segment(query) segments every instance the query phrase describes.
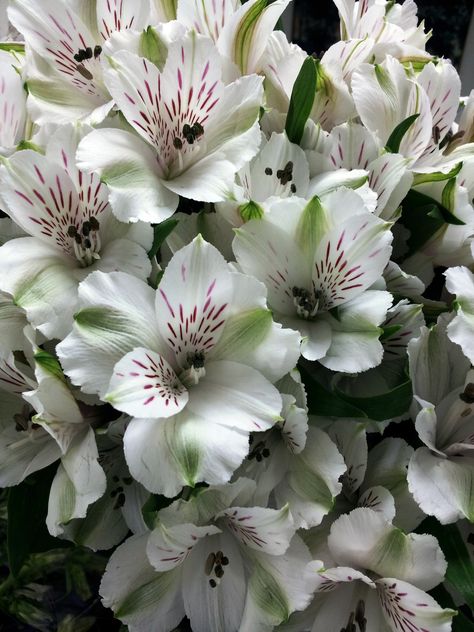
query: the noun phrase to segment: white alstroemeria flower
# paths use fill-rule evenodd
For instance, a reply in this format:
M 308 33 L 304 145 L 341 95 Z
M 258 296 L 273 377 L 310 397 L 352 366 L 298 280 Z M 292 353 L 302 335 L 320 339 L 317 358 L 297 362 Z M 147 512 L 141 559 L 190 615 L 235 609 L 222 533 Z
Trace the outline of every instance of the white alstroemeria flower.
M 420 438 L 425 445 L 416 451 L 410 462 L 408 473 L 409 488 L 416 501 L 425 513 L 435 516 L 443 525 L 464 518 L 474 522 L 473 482 L 474 478 L 473 430 L 474 376 L 468 360 L 463 354 L 460 347 L 448 339 L 446 332 L 447 318 L 440 317 L 436 326 L 430 330 L 423 328 L 420 337 L 409 342 L 410 374 L 412 378 L 415 399 L 413 407 L 416 418 L 415 426 Z
M 329 516 L 331 522 L 339 515 L 358 507 L 367 507 L 381 514 L 399 528 L 411 531 L 420 523 L 424 516 L 408 490 L 407 475 L 407 468 L 414 451 L 404 440 L 396 438 L 386 438 L 369 451 L 366 434 L 369 423 L 350 420 L 339 420 L 329 423 L 329 419 L 323 426 L 336 445 L 345 460 L 347 471 L 342 477 L 342 493 L 338 496 L 335 508 Z
M 139 135 L 117 129 L 99 129 L 87 136 L 79 146 L 78 163 L 81 169 L 99 174 L 102 180 L 108 183 L 111 194 L 110 201 L 116 216 L 125 221 L 159 222 L 170 216 L 177 207 L 179 195 L 207 202 L 223 201 L 233 186 L 235 173 L 256 153 L 260 139 L 257 120 L 263 96 L 262 78 L 255 75 L 245 76 L 225 86 L 222 77 L 222 60 L 212 40 L 191 31 L 169 44 L 166 62 L 161 69 L 150 61 L 125 50 L 119 51 L 109 58 L 105 76 L 106 85 L 129 124 Z
M 146 532 L 147 528 L 142 515 L 142 508 L 150 495 L 144 488 L 131 477 L 124 458 L 123 449 L 123 438 L 124 426 L 128 418 L 124 416 L 110 423 L 105 434 L 98 434 L 96 438 L 99 455 L 99 462 L 106 476 L 107 484 L 104 494 L 88 507 L 86 517 L 70 520 L 64 527 L 64 531 L 60 537 L 70 539 L 80 546 L 86 546 L 94 550 L 107 550 L 122 542 L 130 531 L 135 534 L 140 534 Z
M 23 86 L 23 81 L 17 69 L 21 65 L 17 57 L 10 53 L 5 51 L 0 51 L 0 110 L 1 114 L 0 123 L 0 155 L 9 155 L 24 137 L 27 117 L 26 110 L 26 93 Z
M 29 321 L 48 337 L 64 337 L 71 328 L 73 314 L 77 305 L 77 284 L 93 270 L 123 270 L 145 280 L 152 268 L 147 253 L 152 241 L 152 229 L 148 226 L 131 227 L 117 221 L 112 214 L 107 199 L 107 188 L 95 174 L 88 175 L 76 168 L 74 157 L 78 141 L 89 128 L 75 128 L 64 125 L 53 135 L 46 149 L 46 156 L 31 150 L 17 152 L 0 167 L 0 179 L 6 211 L 29 236 L 10 240 L 0 248 L 0 287 L 14 297 L 15 303 L 26 311 Z
M 27 75 L 30 111 L 35 121 L 41 124 L 48 122 L 64 123 L 81 119 L 91 123 L 97 123 L 103 120 L 113 106 L 113 102 L 103 80 L 101 62 L 102 47 L 112 33 L 132 28 L 140 30 L 147 26 L 150 12 L 149 0 L 137 0 L 132 3 L 115 0 L 98 0 L 90 7 L 80 0 L 45 0 L 38 4 L 33 0 L 13 0 L 8 9 L 8 15 L 12 23 L 24 37 L 29 48 Z
M 93 273 L 80 287 L 81 308 L 75 317 L 74 331 L 57 347 L 63 366 L 73 382 L 89 393 L 97 393 L 116 408 L 133 416 L 124 436 L 125 455 L 132 475 L 149 490 L 174 497 L 184 485 L 192 485 L 203 480 L 214 484 L 226 482 L 248 453 L 248 432 L 267 429 L 280 419 L 281 397 L 272 384 L 295 366 L 299 355 L 299 335 L 272 322 L 271 313 L 266 307 L 264 286 L 254 279 L 233 271 L 216 249 L 199 238 L 174 255 L 167 267 L 156 292 L 144 283 L 121 273 Z
M 383 348 L 378 339 L 381 332 L 380 327 L 393 300 L 388 292 L 368 289 L 379 279 L 391 253 L 391 235 L 388 224 L 368 212 L 360 197 L 353 191 L 340 189 L 325 197 L 323 205 L 317 197 L 308 202 L 295 197 L 269 203 L 269 211 L 262 219 L 250 221 L 237 230 L 233 246 L 239 265 L 246 273 L 254 275 L 266 284 L 269 292 L 269 303 L 279 320 L 300 331 L 303 337 L 302 355 L 309 360 L 318 360 L 325 366 L 333 370 L 353 372 L 364 371 L 379 364 L 382 358 Z
M 447 290 L 456 297 L 455 307 L 456 311 L 456 315 L 447 327 L 447 334 L 451 341 L 458 344 L 462 349 L 464 354 L 468 357 L 472 364 L 474 364 L 474 275 L 468 268 L 459 266 L 448 269 L 445 273 Z
M 431 140 L 433 132 L 431 111 L 429 98 L 421 85 L 412 77 L 408 76 L 403 65 L 397 60 L 388 56 L 381 65 L 362 64 L 354 73 L 352 79 L 353 96 L 359 117 L 366 128 L 375 134 L 382 145 L 386 144 L 391 134 L 398 125 L 410 116 L 417 114 L 419 115 L 404 136 L 400 144 L 399 152 L 413 163 L 423 155 Z
M 400 632 L 409 631 L 449 632 L 455 611 L 442 609 L 427 592 L 443 580 L 447 565 L 437 541 L 432 535 L 405 534 L 389 522 L 383 515 L 368 508 L 359 508 L 339 518 L 333 523 L 327 543 L 334 567 L 325 569 L 319 572 L 321 581 L 311 610 L 315 617 L 312 631 L 339 632 L 358 628 L 367 632 Z
M 153 531 L 127 540 L 112 556 L 102 581 L 100 591 L 105 605 L 113 608 L 116 616 L 128 624 L 132 632 L 148 631 L 169 632 L 185 615 L 189 617 L 194 632 L 252 632 L 256 630 L 267 632 L 288 618 L 293 611 L 304 609 L 308 604 L 318 580 L 314 571 L 310 574 L 309 569 L 314 567 L 308 550 L 297 535 L 287 506 L 279 510 L 241 505 L 247 495 L 239 480 L 236 484 L 221 489 L 209 487 L 187 502 L 179 501 L 157 515 L 157 524 Z M 146 598 L 152 586 L 153 599 Z M 247 480 L 247 487 L 252 488 L 252 482 Z
M 375 45 L 373 49 L 373 54 L 377 62 L 384 59 L 387 54 L 404 59 L 412 59 L 416 61 L 424 61 L 432 58 L 425 50 L 425 46 L 429 36 L 424 30 L 424 23 L 418 25 L 417 12 L 417 6 L 413 0 L 406 0 L 402 5 L 386 0 L 334 0 L 340 14 L 341 24 L 341 36 L 345 40 L 373 38 Z
M 333 128 L 328 137 L 323 147 L 323 153 L 312 150 L 306 152 L 312 176 L 323 174 L 327 178 L 331 172 L 335 175 L 342 170 L 348 170 L 348 176 L 353 175 L 358 176 L 363 169 L 367 174 L 367 183 L 369 188 L 376 193 L 377 199 L 374 211 L 377 215 L 387 220 L 395 219 L 400 204 L 411 187 L 413 180 L 413 175 L 408 169 L 409 162 L 403 155 L 383 152 L 378 139 L 372 132 L 360 124 L 349 122 Z
M 283 400 L 282 421 L 266 432 L 252 434 L 250 438 L 250 448 L 248 456 L 235 475 L 250 478 L 256 482 L 256 489 L 252 499 L 257 504 L 266 506 L 271 498 L 271 505 L 278 507 L 288 504 L 296 526 L 307 529 L 320 524 L 323 518 L 332 508 L 336 497 L 342 489 L 339 479 L 346 469 L 342 458 L 335 446 L 324 431 L 314 426 L 308 427 L 304 390 L 298 374 L 293 377 L 289 377 L 277 384 L 280 388 Z
M 2 413 L 0 424 L 0 486 L 4 488 L 19 484 L 29 475 L 48 466 L 61 457 L 61 450 L 57 443 L 47 431 L 31 421 L 35 411 L 23 398 L 23 393 L 29 391 L 37 386 L 30 367 L 17 362 L 12 353 L 0 357 L 0 402 Z
M 259 153 L 238 172 L 236 179 L 232 199 L 217 204 L 215 209 L 234 226 L 238 227 L 250 219 L 260 216 L 265 211 L 259 206 L 271 197 L 285 198 L 294 195 L 305 198 L 308 190 L 309 182 L 309 167 L 303 150 L 297 145 L 289 141 L 285 133 L 280 134 L 272 134 L 268 142 L 263 135 Z

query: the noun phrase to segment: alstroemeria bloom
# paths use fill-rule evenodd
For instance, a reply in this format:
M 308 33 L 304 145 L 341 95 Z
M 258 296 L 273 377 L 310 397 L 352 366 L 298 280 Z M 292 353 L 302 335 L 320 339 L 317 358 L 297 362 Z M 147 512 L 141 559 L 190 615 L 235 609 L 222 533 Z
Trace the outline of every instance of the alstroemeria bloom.
M 24 89 L 22 79 L 15 67 L 20 65 L 17 59 L 13 55 L 8 52 L 0 50 L 0 155 L 9 155 L 24 137 L 26 117 L 26 93 Z
M 32 0 L 14 0 L 9 6 L 8 15 L 12 23 L 24 37 L 29 46 L 27 74 L 30 112 L 37 123 L 64 123 L 82 119 L 94 124 L 103 120 L 113 106 L 113 101 L 104 84 L 102 73 L 101 54 L 104 43 L 114 32 L 133 28 L 137 30 L 143 29 L 148 23 L 150 7 L 149 0 L 136 0 L 132 3 L 115 0 L 97 0 L 89 10 L 81 0 L 43 0 L 39 3 Z
M 74 157 L 78 141 L 90 128 L 76 128 L 64 125 L 51 138 L 44 155 L 31 150 L 18 151 L 0 167 L 1 194 L 6 205 L 5 210 L 29 236 L 9 240 L 0 249 L 0 287 L 13 296 L 16 304 L 25 309 L 29 321 L 47 336 L 61 338 L 68 333 L 72 324 L 72 316 L 77 304 L 77 284 L 93 270 L 123 270 L 143 279 L 148 278 L 151 268 L 146 249 L 152 245 L 152 229 L 148 226 L 131 227 L 116 220 L 109 207 L 107 187 L 93 174 L 86 174 L 77 169 Z
M 474 443 L 474 373 L 470 368 L 470 362 L 463 354 L 460 347 L 448 339 L 446 332 L 447 317 L 440 317 L 436 326 L 430 330 L 423 328 L 420 337 L 409 342 L 410 373 L 415 397 L 414 410 L 417 414 L 415 425 L 419 436 L 425 445 L 417 449 L 410 462 L 408 473 L 409 488 L 416 501 L 425 513 L 435 516 L 443 525 L 464 518 L 474 522 L 474 453 L 473 449 Z
M 309 360 L 318 360 L 326 367 L 334 370 L 353 372 L 364 371 L 380 363 L 384 351 L 379 339 L 381 324 L 393 299 L 388 292 L 368 289 L 379 279 L 391 253 L 391 240 L 390 225 L 368 212 L 360 197 L 353 191 L 340 189 L 324 198 L 323 205 L 317 197 L 308 202 L 296 197 L 270 202 L 268 211 L 262 219 L 250 221 L 237 230 L 233 246 L 239 265 L 246 273 L 255 275 L 267 285 L 270 305 L 279 320 L 300 331 L 303 336 L 302 355 Z
M 105 73 L 105 82 L 115 101 L 130 125 L 138 135 L 118 129 L 102 129 L 94 131 L 82 141 L 78 153 L 79 167 L 88 171 L 96 171 L 109 186 L 111 193 L 110 202 L 117 217 L 122 220 L 160 222 L 176 210 L 179 195 L 207 202 L 221 201 L 232 188 L 235 173 L 256 153 L 260 139 L 257 119 L 263 96 L 262 78 L 255 75 L 246 76 L 226 85 L 223 80 L 223 62 L 212 40 L 191 31 L 169 43 L 166 61 L 160 68 L 149 60 L 124 50 L 110 56 Z
M 204 489 L 188 501 L 179 500 L 157 515 L 157 523 L 153 531 L 129 539 L 116 550 L 109 562 L 100 589 L 105 605 L 112 607 L 117 617 L 126 622 L 132 632 L 169 632 L 186 614 L 195 632 L 256 632 L 270 632 L 277 625 L 287 620 L 293 611 L 304 609 L 309 602 L 318 580 L 308 549 L 295 533 L 295 527 L 287 507 L 277 510 L 268 508 L 248 506 L 246 499 L 254 486 L 252 481 L 240 479 L 235 484 L 220 488 Z
M 73 382 L 89 393 L 97 393 L 116 408 L 134 417 L 125 432 L 124 445 L 126 459 L 133 476 L 151 491 L 173 496 L 183 487 L 203 480 L 216 484 L 226 482 L 247 454 L 249 431 L 269 429 L 279 418 L 282 405 L 280 394 L 272 384 L 295 366 L 299 355 L 299 335 L 275 324 L 266 305 L 265 287 L 255 279 L 233 271 L 217 250 L 199 237 L 173 256 L 165 271 L 157 291 L 136 279 L 120 273 L 90 275 L 80 286 L 81 310 L 76 314 L 74 330 L 57 348 L 62 364 Z
M 368 508 L 359 508 L 333 522 L 327 544 L 332 561 L 338 565 L 320 571 L 321 583 L 311 610 L 315 617 L 312 631 L 338 632 L 359 629 L 368 632 L 404 632 L 408 630 L 415 632 L 449 632 L 454 611 L 442 609 L 427 592 L 443 580 L 446 569 L 446 562 L 436 539 L 432 535 L 405 534 L 390 523 L 383 515 Z

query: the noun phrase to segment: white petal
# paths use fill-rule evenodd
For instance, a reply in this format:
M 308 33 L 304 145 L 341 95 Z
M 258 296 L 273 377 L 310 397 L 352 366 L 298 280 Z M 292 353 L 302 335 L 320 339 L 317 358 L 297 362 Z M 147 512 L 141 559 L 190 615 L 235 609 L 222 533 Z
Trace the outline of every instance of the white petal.
M 182 410 L 188 401 L 188 393 L 167 361 L 161 356 L 153 351 L 138 347 L 124 356 L 115 366 L 105 399 L 117 409 L 136 417 L 158 417 L 165 418 L 176 414 Z
M 163 186 L 157 166 L 155 151 L 133 134 L 119 129 L 100 129 L 92 132 L 81 141 L 77 154 L 78 167 L 85 171 L 97 173 L 108 186 L 110 193 L 110 202 L 114 213 L 119 220 L 127 222 L 143 221 L 148 222 L 160 222 L 171 216 L 178 204 L 178 197 Z
M 14 67 L 15 58 L 5 51 L 0 51 L 0 110 L 2 113 L 2 125 L 0 129 L 0 148 L 10 149 L 17 145 L 22 138 L 25 130 L 26 108 L 26 98 L 22 83 L 22 79 Z
M 474 358 L 474 346 L 473 342 L 474 320 L 474 276 L 468 268 L 459 266 L 450 268 L 445 272 L 446 280 L 446 287 L 452 294 L 456 295 L 456 302 L 457 310 L 455 318 L 450 322 L 447 328 L 448 335 L 450 339 L 461 347 L 465 355 L 473 362 Z
M 407 629 L 418 630 L 429 630 L 429 632 L 451 632 L 451 621 L 455 613 L 454 610 L 442 609 L 430 595 L 406 582 L 390 578 L 376 580 L 377 590 L 385 620 L 393 632 L 402 632 Z
M 84 392 L 105 394 L 115 365 L 123 356 L 137 346 L 145 346 L 161 353 L 166 352 L 165 346 L 158 336 L 154 304 L 155 292 L 143 282 L 122 272 L 112 272 L 107 274 L 100 272 L 94 272 L 80 285 L 79 292 L 82 309 L 77 313 L 73 331 L 56 349 L 64 369 L 74 384 L 81 386 Z
M 169 571 L 183 563 L 199 540 L 208 536 L 220 533 L 220 529 L 212 525 L 200 527 L 190 524 L 178 524 L 168 528 L 163 524 L 159 524 L 151 533 L 147 543 L 146 551 L 149 561 L 157 571 L 162 572 Z
M 184 608 L 181 593 L 181 575 L 179 570 L 162 573 L 157 573 L 150 564 L 146 555 L 146 545 L 148 537 L 148 533 L 131 537 L 114 552 L 109 561 L 99 589 L 104 605 L 112 609 L 117 617 L 137 632 L 166 632 L 178 625 L 184 615 Z

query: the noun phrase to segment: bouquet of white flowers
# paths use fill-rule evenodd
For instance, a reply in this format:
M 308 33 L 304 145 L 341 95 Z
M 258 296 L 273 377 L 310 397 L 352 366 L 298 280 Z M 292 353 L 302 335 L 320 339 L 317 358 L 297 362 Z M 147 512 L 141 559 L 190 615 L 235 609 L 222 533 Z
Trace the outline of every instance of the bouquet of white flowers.
M 99 590 L 102 601 L 131 632 L 172 632 L 186 617 L 193 632 L 468 632 L 473 630 L 474 586 L 472 536 L 474 513 L 474 93 L 462 99 L 460 79 L 450 61 L 426 52 L 427 34 L 412 0 L 334 0 L 340 15 L 341 39 L 318 58 L 308 55 L 274 27 L 290 0 L 20 0 L 10 0 L 0 53 L 0 435 L 0 487 L 26 490 L 43 505 L 48 534 L 109 555 Z M 41 529 L 26 507 L 10 502 L 8 520 Z M 38 477 L 42 471 L 53 472 L 40 499 Z M 13 556 L 18 542 L 13 528 L 8 541 Z

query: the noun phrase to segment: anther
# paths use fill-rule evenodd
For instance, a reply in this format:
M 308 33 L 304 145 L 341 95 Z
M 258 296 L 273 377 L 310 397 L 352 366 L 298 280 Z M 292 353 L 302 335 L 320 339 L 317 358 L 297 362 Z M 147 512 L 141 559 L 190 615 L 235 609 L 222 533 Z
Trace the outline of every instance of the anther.
M 67 232 L 70 237 L 75 237 L 77 234 L 77 229 L 74 225 L 70 225 L 68 228 Z
M 205 573 L 206 575 L 210 575 L 214 567 L 215 560 L 216 558 L 215 554 L 211 552 L 207 558 L 205 564 Z
M 85 238 L 84 241 L 84 246 L 86 249 L 90 249 L 92 246 L 92 244 L 89 238 Z
M 102 47 L 100 45 L 96 45 L 94 48 L 94 58 L 96 58 L 100 55 L 102 51 Z
M 217 585 L 216 581 L 214 579 L 210 579 L 209 581 L 209 585 L 213 588 L 215 588 Z
M 192 134 L 192 130 L 190 125 L 188 124 L 184 124 L 182 130 L 183 136 L 186 137 L 191 134 Z
M 87 69 L 86 69 L 82 63 L 79 63 L 76 67 L 76 69 L 84 78 L 88 80 L 92 80 L 93 78 L 93 74 Z
M 100 226 L 100 224 L 98 220 L 93 216 L 90 216 L 89 221 L 90 226 L 91 230 L 95 231 L 99 230 Z
M 186 135 L 186 141 L 191 145 L 193 144 L 195 139 L 193 134 L 191 133 Z
M 224 571 L 221 565 L 216 565 L 214 571 L 217 578 L 222 578 L 224 574 Z
M 264 458 L 268 458 L 270 455 L 270 450 L 268 448 L 264 448 L 262 451 L 262 455 Z
M 89 236 L 91 229 L 91 225 L 89 221 L 84 221 L 82 227 L 82 233 L 85 237 Z
M 74 236 L 75 242 L 80 245 L 82 244 L 82 239 L 80 235 L 76 232 L 76 234 Z
M 87 47 L 85 50 L 85 55 L 86 59 L 91 59 L 93 55 L 93 52 L 91 47 Z
M 204 133 L 204 129 L 202 125 L 200 123 L 196 122 L 197 123 L 194 123 L 191 129 L 192 132 L 196 138 L 200 136 Z
M 174 147 L 179 150 L 181 150 L 183 146 L 183 144 L 180 138 L 176 137 L 174 137 L 173 142 Z
M 271 168 L 270 167 L 266 167 L 268 168 L 265 168 L 265 174 L 269 176 L 273 175 L 273 172 Z
M 221 560 L 221 565 L 223 566 L 227 566 L 229 564 L 229 560 L 228 557 L 224 556 L 223 556 Z
M 290 189 L 293 194 L 295 194 L 297 190 L 295 184 L 291 184 L 291 185 Z

